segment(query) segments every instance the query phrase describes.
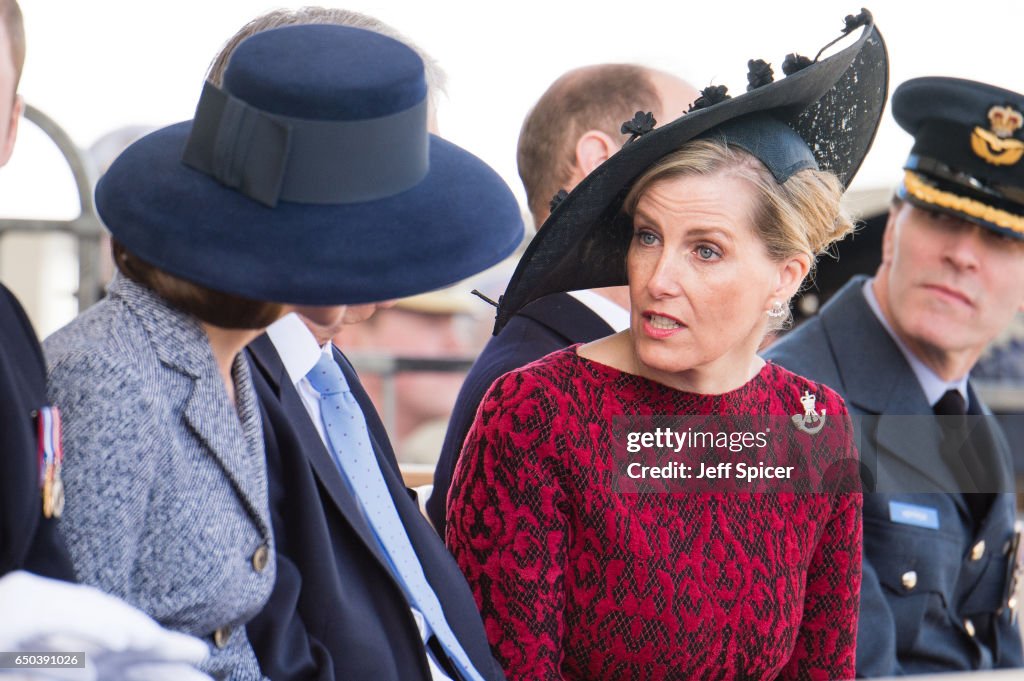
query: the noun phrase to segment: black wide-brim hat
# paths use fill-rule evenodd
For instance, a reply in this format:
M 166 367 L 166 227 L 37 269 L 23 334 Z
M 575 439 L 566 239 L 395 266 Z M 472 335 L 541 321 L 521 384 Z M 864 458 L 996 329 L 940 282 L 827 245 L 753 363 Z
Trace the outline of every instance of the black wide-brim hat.
M 621 216 L 622 203 L 634 181 L 655 162 L 694 138 L 716 135 L 743 147 L 764 162 L 780 182 L 799 169 L 815 166 L 834 173 L 846 187 L 858 170 L 874 138 L 887 97 L 888 63 L 885 45 L 867 10 L 847 18 L 844 36 L 864 26 L 856 42 L 830 57 L 814 61 L 791 54 L 782 67 L 789 75 L 778 81 L 764 83 L 772 72 L 761 62 L 759 77 L 750 76 L 753 89 L 736 97 L 720 99 L 725 88 L 707 88 L 695 109 L 661 127 L 650 128 L 642 114 L 623 126 L 623 132 L 633 132 L 636 137 L 582 180 L 573 191 L 559 201 L 523 255 L 498 306 L 494 333 L 498 333 L 515 313 L 534 300 L 558 292 L 626 284 L 625 263 L 629 231 Z
M 524 234 L 520 209 L 508 186 L 489 166 L 468 152 L 427 132 L 427 92 L 420 58 L 404 44 L 370 31 L 333 25 L 284 27 L 256 34 L 239 45 L 225 72 L 223 90 L 206 83 L 193 121 L 175 124 L 144 137 L 122 153 L 97 185 L 97 209 L 115 239 L 141 260 L 180 278 L 217 290 L 254 299 L 308 305 L 360 304 L 407 296 L 446 286 L 496 264 L 513 252 Z
M 914 136 L 915 142 L 905 166 L 905 175 L 897 193 L 900 197 L 926 209 L 951 214 L 1006 236 L 1024 241 L 1024 95 L 976 81 L 942 77 L 924 77 L 910 80 L 897 87 L 893 94 L 892 108 L 894 117 L 901 127 Z

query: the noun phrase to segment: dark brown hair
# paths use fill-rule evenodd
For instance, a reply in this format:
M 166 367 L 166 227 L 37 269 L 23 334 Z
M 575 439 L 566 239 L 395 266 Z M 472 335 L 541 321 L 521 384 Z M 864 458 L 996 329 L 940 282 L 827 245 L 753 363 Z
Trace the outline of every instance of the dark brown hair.
M 116 240 L 111 240 L 111 247 L 113 259 L 119 271 L 129 279 L 152 290 L 173 307 L 213 326 L 228 329 L 262 329 L 274 322 L 285 312 L 285 305 L 259 301 L 214 290 L 179 278 L 145 262 L 130 252 Z
M 565 186 L 576 163 L 576 141 L 588 130 L 601 130 L 622 144 L 628 138 L 619 131 L 623 122 L 632 118 L 636 111 L 656 110 L 661 107 L 660 97 L 647 69 L 631 64 L 601 64 L 574 70 L 557 79 L 541 97 L 525 118 L 518 141 L 517 156 L 518 171 L 526 192 L 529 208 L 535 219 L 548 214 L 550 201 L 556 192 Z

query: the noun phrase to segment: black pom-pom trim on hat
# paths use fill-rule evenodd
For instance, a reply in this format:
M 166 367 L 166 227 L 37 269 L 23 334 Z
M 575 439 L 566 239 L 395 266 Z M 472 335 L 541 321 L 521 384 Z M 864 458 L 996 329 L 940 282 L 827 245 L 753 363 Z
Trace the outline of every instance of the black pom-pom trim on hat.
M 727 87 L 723 85 L 711 85 L 701 91 L 701 95 L 689 106 L 688 113 L 709 107 L 731 98 L 731 95 L 727 94 Z
M 814 60 L 816 62 L 826 50 L 847 35 L 859 27 L 867 25 L 873 21 L 871 13 L 863 7 L 858 15 L 847 15 L 844 19 L 844 26 L 840 36 L 827 44 L 818 52 Z
M 773 82 L 774 78 L 774 73 L 770 64 L 761 59 L 753 60 L 748 60 L 748 72 L 747 76 L 748 82 L 747 90 L 748 92 Z
M 867 9 L 862 8 L 860 13 L 856 15 L 847 15 L 844 19 L 844 23 L 843 34 L 847 34 L 856 29 L 869 23 L 872 19 L 871 13 Z
M 557 193 L 552 197 L 549 204 L 549 208 L 550 212 L 554 212 L 557 207 L 561 204 L 568 195 L 568 192 L 564 189 L 559 189 Z
M 631 120 L 622 123 L 620 130 L 622 134 L 630 134 L 631 136 L 626 144 L 651 131 L 657 124 L 652 112 L 637 111 Z
M 810 58 L 796 53 L 789 53 L 785 58 L 781 67 L 784 74 L 788 76 L 800 71 L 814 63 Z

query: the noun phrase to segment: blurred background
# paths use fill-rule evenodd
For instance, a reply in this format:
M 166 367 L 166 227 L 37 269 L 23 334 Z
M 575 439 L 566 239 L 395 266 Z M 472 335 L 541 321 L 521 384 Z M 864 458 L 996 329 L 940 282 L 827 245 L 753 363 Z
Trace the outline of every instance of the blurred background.
M 62 231 L 41 233 L 34 222 L 0 232 L 0 277 L 23 301 L 41 338 L 60 327 L 97 295 L 108 274 L 97 255 L 105 248 L 99 240 L 74 238 L 95 227 L 82 212 L 82 177 L 91 182 L 126 143 L 148 130 L 191 117 L 207 67 L 223 42 L 248 20 L 282 4 L 256 0 L 155 2 L 150 0 L 21 0 L 28 40 L 28 56 L 20 90 L 27 102 L 67 133 L 65 145 L 82 159 L 78 189 L 68 163 L 51 139 L 38 126 L 24 120 L 13 160 L 0 174 L 0 219 L 63 221 Z M 849 1 L 821 0 L 782 3 L 539 1 L 500 3 L 436 0 L 430 2 L 352 0 L 341 5 L 385 20 L 435 57 L 448 75 L 447 94 L 438 108 L 442 135 L 480 156 L 503 176 L 522 201 L 523 193 L 515 167 L 515 148 L 521 120 L 537 98 L 555 78 L 572 67 L 599 62 L 635 62 L 672 72 L 700 87 L 726 84 L 735 95 L 745 90 L 747 59 L 762 58 L 773 64 L 780 78 L 782 57 L 794 51 L 811 56 L 841 31 L 843 17 L 861 9 Z M 507 266 L 414 309 L 400 306 L 365 329 L 344 334 L 340 340 L 381 380 L 370 386 L 405 458 L 418 459 L 435 444 L 404 444 L 411 436 L 407 410 L 420 409 L 436 431 L 450 406 L 462 372 L 485 341 L 493 309 L 467 293 L 475 285 L 496 299 L 510 270 Z M 1019 1 L 995 0 L 974 6 L 940 0 L 926 4 L 880 0 L 870 6 L 890 51 L 890 86 L 923 75 L 960 76 L 1024 92 L 1024 73 L 1019 66 L 1017 32 L 1024 10 Z M 887 112 L 873 149 L 852 187 L 861 214 L 883 212 L 911 143 Z M 408 368 L 433 372 L 433 393 L 403 411 L 398 376 Z M 392 359 L 451 360 L 450 366 L 428 361 L 399 367 Z M 79 290 L 82 276 L 98 283 L 94 290 Z M 454 369 L 447 378 L 435 370 Z

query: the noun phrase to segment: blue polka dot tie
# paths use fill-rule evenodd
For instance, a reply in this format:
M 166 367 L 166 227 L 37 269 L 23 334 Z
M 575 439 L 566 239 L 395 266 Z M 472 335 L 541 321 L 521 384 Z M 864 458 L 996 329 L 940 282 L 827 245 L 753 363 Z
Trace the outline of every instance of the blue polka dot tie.
M 392 570 L 411 604 L 420 611 L 454 666 L 466 680 L 483 681 L 446 621 L 442 608 L 435 592 L 427 580 L 390 495 L 373 451 L 364 416 L 338 364 L 329 355 L 322 355 L 316 366 L 307 374 L 307 378 L 320 395 L 322 420 L 333 457 L 355 494 L 376 537 L 390 561 Z

